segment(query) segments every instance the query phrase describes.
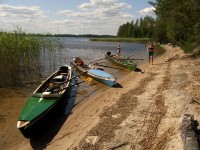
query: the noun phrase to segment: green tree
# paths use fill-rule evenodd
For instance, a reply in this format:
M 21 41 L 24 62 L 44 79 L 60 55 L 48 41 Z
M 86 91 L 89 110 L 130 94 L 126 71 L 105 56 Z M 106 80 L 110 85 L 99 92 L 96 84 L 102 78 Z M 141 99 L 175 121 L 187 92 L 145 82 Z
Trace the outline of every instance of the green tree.
M 187 47 L 187 51 L 189 51 L 198 46 L 200 42 L 199 38 L 200 22 L 200 16 L 199 18 L 200 10 L 200 1 L 198 0 L 178 0 L 180 1 L 174 0 L 156 0 L 156 2 L 148 2 L 155 7 L 155 12 L 157 17 L 156 22 L 156 30 L 157 28 L 156 36 L 158 37 L 159 41 L 163 41 L 167 39 L 168 41 Z
M 154 30 L 155 26 L 155 21 L 152 17 L 148 16 L 147 16 L 143 19 L 144 18 L 137 19 L 135 23 L 134 24 L 134 20 L 130 22 L 127 22 L 127 23 L 120 26 L 118 30 L 117 35 L 119 37 L 127 37 L 132 38 L 130 37 L 137 38 L 151 38 L 153 35 L 155 28 Z
M 155 20 L 151 17 L 150 16 L 146 16 L 146 17 L 140 19 L 140 24 L 141 36 L 144 37 L 152 38 L 154 31 L 155 24 Z
M 128 29 L 128 37 L 134 37 L 133 30 L 134 32 L 134 29 L 133 20 L 130 24 L 129 22 Z

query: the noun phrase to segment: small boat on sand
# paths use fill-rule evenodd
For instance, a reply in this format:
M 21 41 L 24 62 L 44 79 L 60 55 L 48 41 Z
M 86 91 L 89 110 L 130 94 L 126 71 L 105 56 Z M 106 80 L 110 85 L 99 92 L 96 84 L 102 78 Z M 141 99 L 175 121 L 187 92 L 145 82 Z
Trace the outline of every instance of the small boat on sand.
M 110 74 L 102 70 L 104 69 L 100 68 L 95 68 L 91 66 L 84 63 L 81 58 L 77 57 L 76 57 L 73 62 L 70 63 L 80 72 L 87 75 L 92 78 L 100 82 L 112 87 L 113 86 L 116 84 L 116 78 Z
M 57 113 L 56 108 L 60 110 L 60 107 L 66 99 L 66 98 L 70 93 L 70 85 L 72 77 L 72 71 L 71 67 L 66 65 L 67 66 L 62 66 L 45 80 L 33 93 L 27 100 L 25 105 L 24 106 L 18 119 L 17 126 L 17 127 L 26 138 L 28 138 L 32 137 L 35 133 L 40 132 L 39 129 L 42 126 L 48 126 L 47 119 L 51 119 L 52 115 L 58 114 Z
M 135 71 L 137 67 L 137 64 L 132 61 L 134 59 L 120 58 L 116 55 L 111 54 L 111 52 L 107 52 L 105 56 L 106 58 L 112 62 L 124 67 L 130 70 Z M 141 58 L 140 60 L 142 60 Z

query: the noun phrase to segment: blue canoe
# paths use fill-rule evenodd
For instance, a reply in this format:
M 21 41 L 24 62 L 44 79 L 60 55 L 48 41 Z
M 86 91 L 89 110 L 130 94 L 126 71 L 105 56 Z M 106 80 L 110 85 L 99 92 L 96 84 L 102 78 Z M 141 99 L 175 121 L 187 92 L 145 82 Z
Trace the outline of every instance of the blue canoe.
M 116 83 L 116 78 L 110 74 L 106 72 L 99 69 L 92 68 L 87 65 L 82 66 L 78 65 L 74 61 L 70 63 L 72 64 L 72 65 L 77 68 L 77 70 L 83 73 L 84 73 L 94 79 L 109 86 L 114 86 L 117 82 Z
M 104 71 L 96 69 L 91 69 L 87 71 L 87 75 L 91 77 L 92 78 L 93 78 L 98 81 L 103 83 L 109 86 L 114 86 L 116 84 L 116 80 L 115 77 L 114 77 L 108 73 L 107 73 Z

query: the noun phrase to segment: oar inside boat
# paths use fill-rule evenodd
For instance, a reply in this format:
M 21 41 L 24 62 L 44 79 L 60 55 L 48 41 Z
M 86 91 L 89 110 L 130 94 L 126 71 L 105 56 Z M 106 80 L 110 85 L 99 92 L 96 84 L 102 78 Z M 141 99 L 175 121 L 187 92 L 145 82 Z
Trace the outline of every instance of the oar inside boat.
M 93 61 L 89 63 L 88 64 L 88 65 L 101 60 L 106 59 L 108 58 L 107 57 Z
M 89 76 L 88 78 L 82 81 L 78 82 L 74 84 L 69 84 L 71 85 L 65 88 L 60 89 L 59 91 L 53 92 L 51 93 L 53 94 L 66 89 L 70 87 L 77 86 L 82 83 L 87 82 L 93 81 L 92 80 L 91 76 L 90 78 Z
M 130 59 L 132 58 L 128 59 L 124 58 L 126 59 L 121 59 L 124 60 L 145 60 L 143 59 Z
M 48 93 L 50 91 L 53 93 L 57 93 L 67 88 L 62 88 L 62 86 L 68 82 L 70 82 L 74 79 L 77 79 L 81 76 L 79 75 L 76 76 L 72 77 L 72 78 L 62 82 L 54 82 L 52 79 L 51 83 L 50 81 L 48 85 L 47 83 L 48 88 L 47 89 Z
M 62 88 L 57 91 L 50 92 L 52 93 L 50 94 L 54 94 L 59 92 L 63 90 L 65 90 L 71 87 L 76 86 L 77 86 L 82 83 L 87 82 L 85 81 L 81 81 L 79 82 L 74 84 L 70 84 L 68 87 Z
M 127 57 L 127 59 L 131 57 L 131 56 L 135 56 L 133 55 L 131 55 Z
M 93 64 L 101 67 L 113 68 L 112 69 L 124 70 L 125 69 L 114 67 L 109 66 L 100 64 L 98 63 Z
M 130 58 L 130 57 L 135 55 L 130 55 L 130 56 L 123 58 L 118 59 L 121 60 L 145 60 L 143 59 L 138 58 L 140 59 L 137 58 L 136 59 L 134 58 Z M 111 52 L 107 52 L 107 54 L 106 52 L 107 56 L 112 57 L 116 55 L 111 55 Z M 107 57 L 106 56 L 106 58 L 107 58 Z
M 115 63 L 129 69 L 130 70 L 134 71 L 137 67 L 137 64 L 134 62 L 130 60 L 125 60 L 125 58 L 114 57 L 117 55 L 112 55 L 111 52 L 107 52 L 106 55 L 107 59 L 114 63 Z

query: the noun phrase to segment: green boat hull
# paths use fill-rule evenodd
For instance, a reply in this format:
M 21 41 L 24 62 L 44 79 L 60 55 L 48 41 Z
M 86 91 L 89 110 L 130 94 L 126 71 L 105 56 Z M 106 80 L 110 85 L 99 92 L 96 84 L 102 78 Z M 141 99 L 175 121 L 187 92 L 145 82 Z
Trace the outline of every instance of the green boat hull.
M 28 117 L 33 118 L 30 122 L 30 123 L 23 127 L 19 129 L 25 138 L 30 138 L 43 132 L 47 129 L 50 124 L 54 124 L 55 118 L 56 120 L 58 116 L 60 116 L 64 115 L 65 109 L 68 101 L 68 97 L 70 92 L 70 89 L 67 89 L 69 90 L 58 99 L 45 99 L 44 102 L 45 103 L 43 107 L 47 109 L 45 111 L 43 108 L 42 113 L 39 114 L 39 110 L 38 112 L 33 112 L 33 115 L 29 115 Z M 40 110 L 41 112 L 41 107 Z M 38 114 L 37 116 L 35 115 Z M 33 117 L 36 116 L 35 118 Z M 31 101 L 30 103 L 32 103 Z
M 17 127 L 26 138 L 29 138 L 39 133 L 47 127 L 53 120 L 52 118 L 56 115 L 56 117 L 60 114 L 64 114 L 65 109 L 71 89 L 70 85 L 71 81 L 72 74 L 71 67 L 68 67 L 71 69 L 66 72 L 61 73 L 66 75 L 60 75 L 59 69 L 55 72 L 44 81 L 33 93 L 27 100 L 25 105 L 24 106 L 18 119 L 17 126 Z M 50 84 L 52 83 L 57 84 L 56 88 L 50 90 Z M 61 81 L 60 77 L 65 77 Z
M 132 71 L 135 71 L 137 67 L 137 64 L 130 60 L 126 60 L 120 59 L 115 58 L 114 55 L 106 55 L 108 54 L 105 55 L 107 59 L 114 63 L 123 67 Z

